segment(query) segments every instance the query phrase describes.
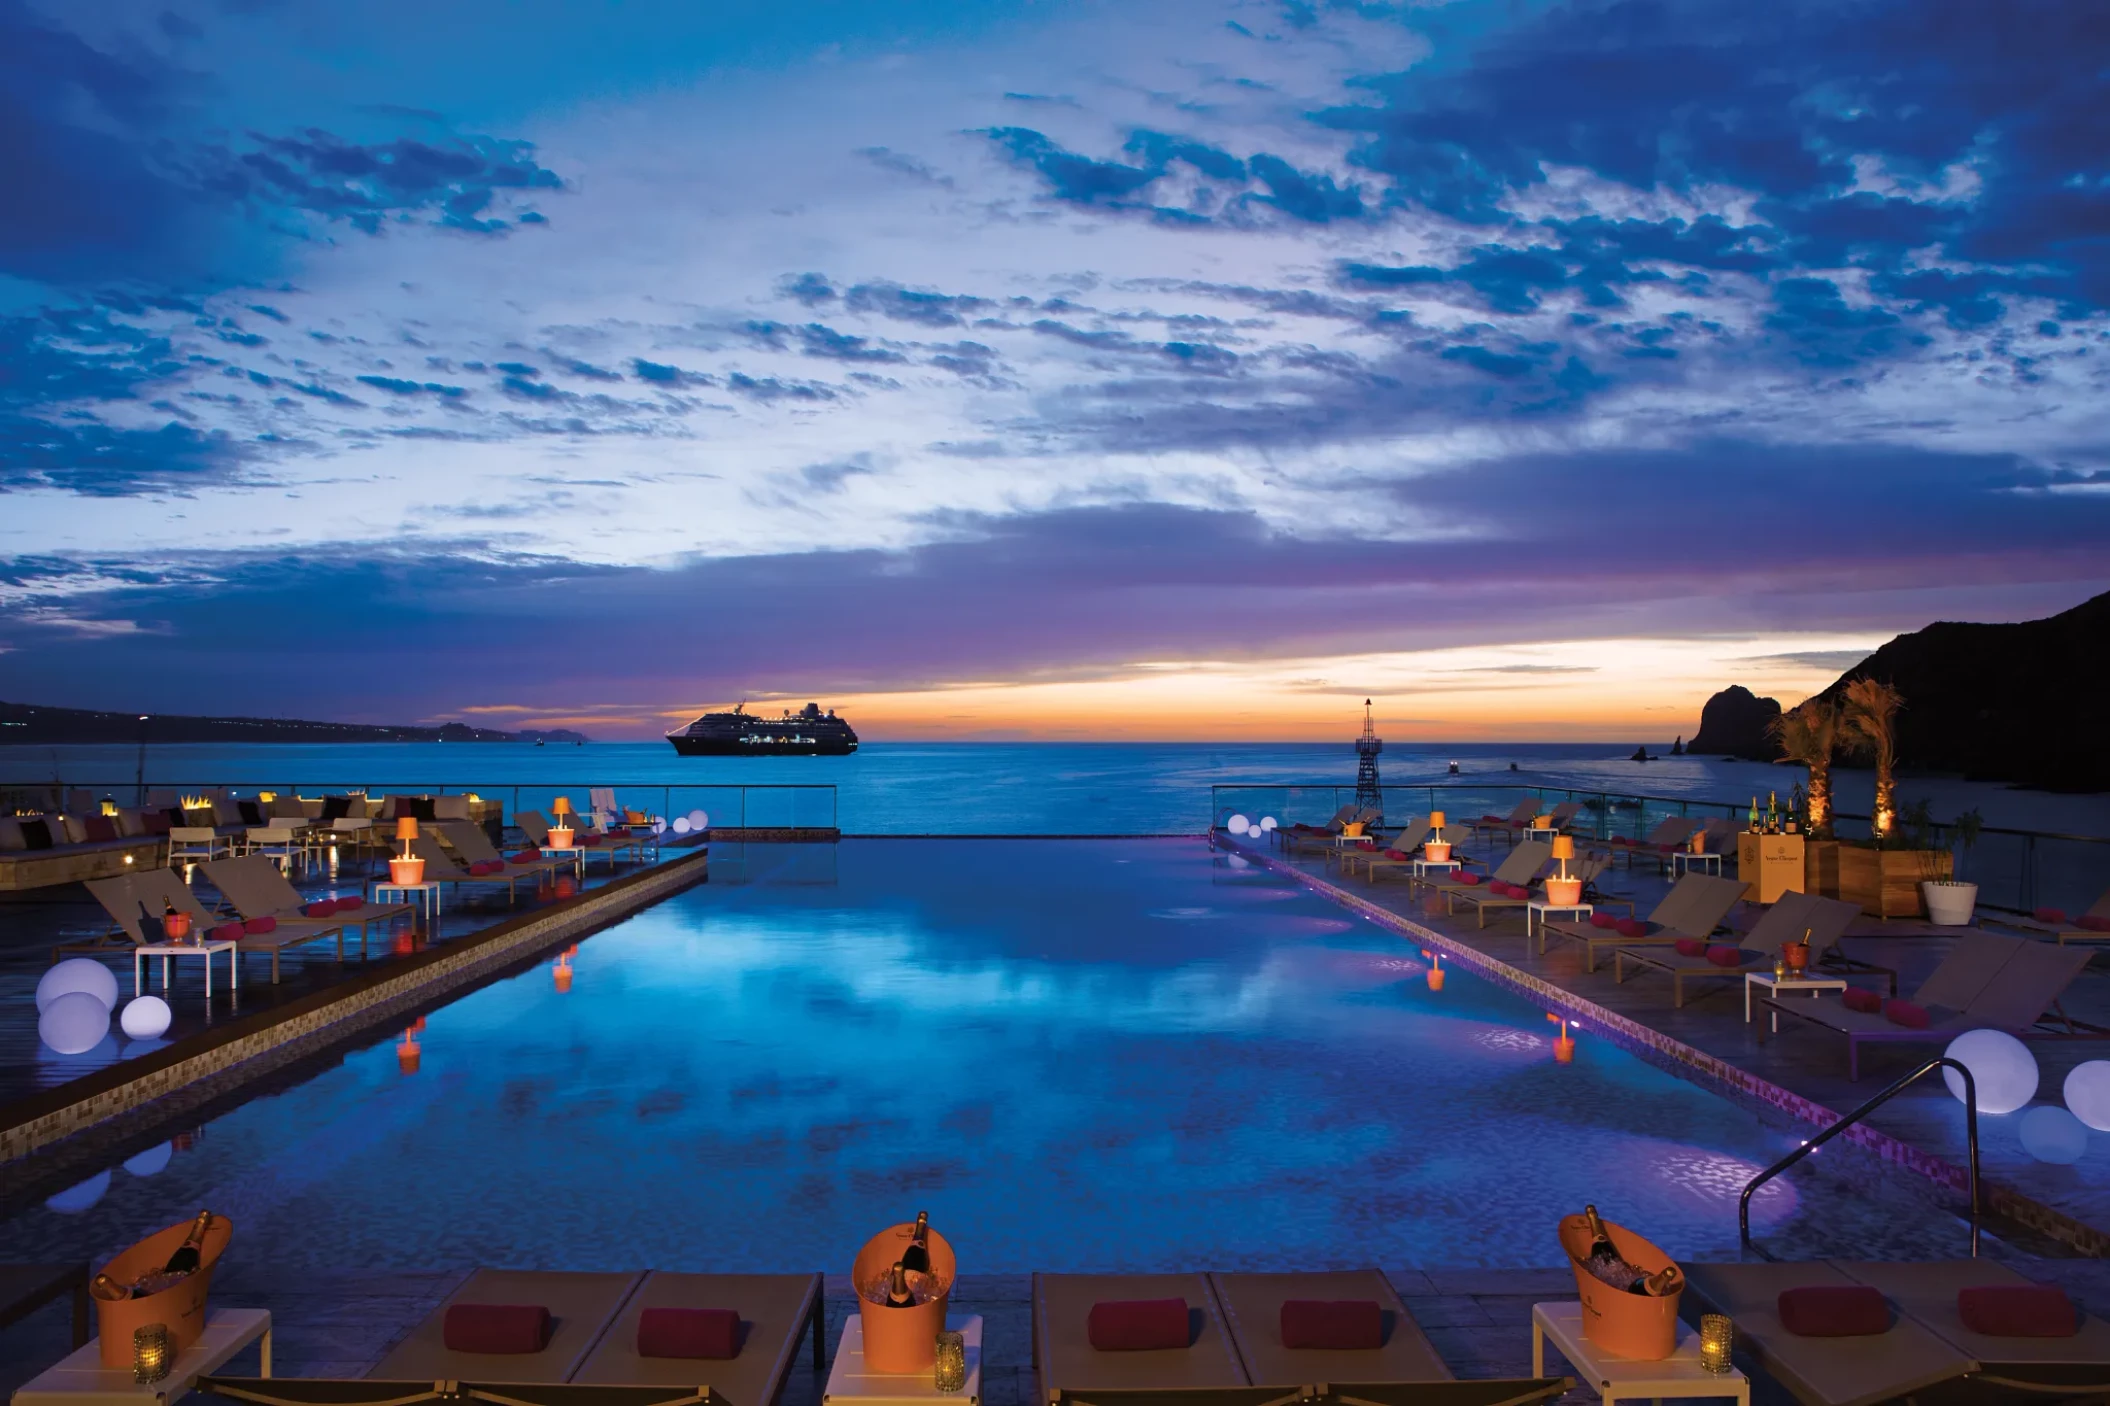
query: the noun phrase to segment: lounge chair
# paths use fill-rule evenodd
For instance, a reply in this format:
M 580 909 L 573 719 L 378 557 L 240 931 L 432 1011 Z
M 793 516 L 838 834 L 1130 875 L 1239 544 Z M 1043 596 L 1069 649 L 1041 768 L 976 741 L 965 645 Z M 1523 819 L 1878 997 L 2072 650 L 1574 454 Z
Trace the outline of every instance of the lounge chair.
M 1196 1273 L 1113 1275 L 1035 1273 L 1032 1279 L 1032 1343 L 1039 1402 L 1048 1403 L 1053 1392 L 1087 1392 L 1095 1402 L 1103 1390 L 1248 1386 L 1249 1381 L 1223 1321 L 1221 1309 L 1207 1275 Z M 1087 1323 L 1095 1302 L 1185 1299 L 1190 1325 L 1185 1347 L 1132 1351 L 1101 1351 L 1091 1346 Z
M 596 856 L 607 857 L 612 873 L 619 857 L 627 852 L 640 861 L 647 858 L 657 840 L 634 836 L 626 830 L 605 832 L 575 828 L 574 849 L 582 875 L 586 863 Z M 547 846 L 550 826 L 539 811 L 528 810 L 516 813 L 515 820 L 528 840 L 539 848 Z
M 1545 853 L 1518 846 L 1512 850 L 1488 877 L 1488 882 L 1498 881 L 1518 885 L 1524 884 L 1549 861 Z M 1459 896 L 1487 892 L 1480 882 L 1467 883 L 1461 878 L 1429 874 L 1412 881 L 1416 891 L 1424 890 L 1444 898 L 1446 915 L 1455 913 L 1455 904 Z
M 1733 1318 L 1740 1346 L 1758 1366 L 1808 1406 L 1871 1406 L 1968 1375 L 1978 1364 L 1910 1316 L 1896 1313 L 1887 1332 L 1845 1337 L 1808 1337 L 1787 1332 L 1778 1315 L 1778 1297 L 1785 1290 L 1808 1287 L 1851 1288 L 1857 1281 L 1835 1265 L 1822 1261 L 1797 1263 L 1684 1264 L 1689 1291 L 1705 1310 Z
M 142 902 L 155 915 L 163 914 L 170 905 L 192 917 L 194 938 L 206 936 L 211 930 L 232 920 L 208 911 L 181 877 L 171 870 L 148 870 L 115 879 L 91 882 L 90 889 L 115 922 L 130 947 L 147 944 L 138 921 Z M 330 920 L 303 920 L 299 924 L 285 923 L 268 933 L 245 933 L 236 940 L 238 955 L 268 954 L 271 961 L 271 983 L 279 983 L 281 951 L 327 938 L 336 940 L 338 962 L 343 960 L 342 925 Z M 104 950 L 121 946 L 113 940 L 91 950 L 71 946 L 57 951 Z
M 1411 865 L 1418 849 L 1431 831 L 1425 816 L 1414 816 L 1389 841 L 1378 839 L 1372 849 L 1354 849 L 1343 852 L 1342 867 L 1344 877 L 1361 869 L 1367 882 L 1373 882 L 1378 870 Z
M 2070 916 L 2057 909 L 2041 908 L 2031 915 L 1981 914 L 1981 922 L 2052 937 L 2058 943 L 2110 942 L 2110 889 L 2106 889 L 2085 913 Z
M 1300 827 L 1288 833 L 1283 842 L 1290 852 L 1317 851 L 1330 855 L 1338 849 L 1337 840 L 1345 834 L 1349 824 L 1360 824 L 1366 827 L 1376 825 L 1381 819 L 1381 811 L 1375 808 L 1357 808 L 1344 806 L 1345 818 L 1338 811 L 1335 819 L 1322 828 L 1316 829 Z M 1275 833 L 1280 837 L 1284 833 L 1278 829 Z
M 1964 1324 L 1957 1303 L 1961 1290 L 1982 1286 L 2027 1287 L 2034 1282 L 2002 1264 L 1982 1258 L 1924 1263 L 1831 1262 L 1849 1278 L 1878 1289 L 1903 1313 L 1975 1363 L 1977 1380 L 1996 1386 L 2017 1385 L 2028 1392 L 2098 1396 L 2110 1388 L 2110 1322 L 2081 1313 L 2079 1331 L 2070 1337 L 2017 1337 L 1982 1334 Z
M 203 866 L 205 875 L 244 919 L 273 917 L 281 928 L 324 924 L 360 930 L 362 961 L 366 957 L 370 925 L 398 917 L 415 921 L 416 909 L 408 903 L 379 904 L 363 900 L 357 908 L 342 909 L 326 917 L 311 917 L 304 911 L 309 902 L 287 879 L 270 857 L 261 855 L 214 862 Z
M 800 1337 L 811 1334 L 815 1372 L 825 1367 L 825 1305 L 821 1274 L 700 1274 L 651 1272 L 629 1298 L 587 1358 L 568 1380 L 576 1383 L 674 1386 L 708 1380 L 715 1401 L 731 1406 L 775 1406 L 798 1354 Z M 638 1351 L 638 1322 L 647 1308 L 725 1308 L 739 1312 L 743 1334 L 737 1357 L 709 1360 L 641 1356 Z
M 469 1380 L 515 1383 L 564 1383 L 573 1379 L 646 1276 L 640 1272 L 607 1273 L 486 1270 L 479 1269 L 367 1374 L 370 1379 L 393 1382 Z M 498 1354 L 458 1352 L 445 1346 L 445 1326 L 448 1310 L 458 1305 L 518 1305 L 546 1307 L 553 1320 L 547 1344 L 539 1352 Z M 693 1380 L 709 1377 L 710 1368 L 700 1361 L 687 1363 Z
M 1257 1384 L 1291 1386 L 1303 1383 L 1346 1381 L 1407 1383 L 1451 1381 L 1454 1377 L 1384 1275 L 1374 1268 L 1342 1271 L 1275 1273 L 1214 1273 L 1209 1275 L 1233 1342 L 1250 1378 Z M 1288 1300 L 1376 1301 L 1385 1320 L 1383 1346 L 1349 1351 L 1285 1346 L 1281 1326 L 1282 1305 Z
M 2091 959 L 2092 953 L 1999 934 L 1967 931 L 1916 993 L 1912 1001 L 1928 1013 L 1928 1023 L 1921 1027 L 1899 1025 L 1883 1014 L 1848 1010 L 1841 997 L 1823 993 L 1790 1001 L 1766 999 L 1767 1008 L 1847 1036 L 1849 1079 L 1857 1080 L 1861 1044 L 1943 1043 L 1968 1029 L 1997 1028 L 2021 1038 L 2104 1038 L 2110 1029 L 2072 1020 L 2059 1009 L 2059 997 Z
M 1668 856 L 1689 842 L 1691 834 L 1703 824 L 1700 820 L 1683 816 L 1674 816 L 1663 819 L 1647 836 L 1637 840 L 1615 837 L 1601 845 L 1591 847 L 1616 856 L 1624 856 L 1630 869 L 1636 856 L 1648 858 L 1659 865 L 1659 870 L 1668 863 Z
M 1615 953 L 1615 981 L 1625 982 L 1628 964 L 1669 973 L 1673 983 L 1674 1007 L 1682 1008 L 1686 981 L 1726 979 L 1740 982 L 1748 972 L 1770 969 L 1783 946 L 1808 936 L 1811 963 L 1828 954 L 1860 912 L 1859 906 L 1833 899 L 1791 891 L 1782 895 L 1736 944 L 1742 956 L 1737 965 L 1724 967 L 1703 955 L 1686 955 L 1668 947 L 1620 947 Z
M 1513 893 L 1493 892 L 1491 884 L 1454 892 L 1449 897 L 1453 903 L 1464 902 L 1476 909 L 1477 926 L 1484 928 L 1490 914 L 1514 911 L 1528 912 L 1530 905 L 1545 899 L 1544 877 L 1533 877 L 1523 881 L 1511 881 L 1515 885 L 1530 890 L 1520 898 Z M 1602 855 L 1570 860 L 1569 875 L 1583 883 L 1587 892 L 1610 864 Z M 1552 859 L 1541 857 L 1538 869 L 1548 869 L 1556 864 Z
M 1539 949 L 1543 956 L 1548 936 L 1583 944 L 1587 952 L 1586 969 L 1594 972 L 1601 951 L 1624 947 L 1671 946 L 1681 938 L 1709 939 L 1749 887 L 1741 881 L 1690 872 L 1678 880 L 1645 921 L 1645 930 L 1639 934 L 1565 920 L 1542 922 L 1539 926 Z
M 543 871 L 538 868 L 514 865 L 507 860 L 503 871 L 477 874 L 458 866 L 431 835 L 422 833 L 410 842 L 413 854 L 426 860 L 424 875 L 426 882 L 442 882 L 454 885 L 458 893 L 462 884 L 486 888 L 507 887 L 509 906 L 517 900 L 517 887 L 522 879 L 530 878 Z
M 1483 833 L 1511 833 L 1528 825 L 1540 812 L 1542 801 L 1536 797 L 1528 797 L 1518 802 L 1507 816 L 1483 815 L 1469 826 L 1472 836 L 1477 837 Z
M 1550 812 L 1535 816 L 1520 826 L 1511 827 L 1507 833 L 1512 844 L 1526 839 L 1547 840 L 1562 832 L 1582 809 L 1582 803 L 1570 801 L 1558 804 Z
M 539 878 L 572 868 L 570 862 L 539 857 L 530 864 L 514 864 L 495 848 L 481 827 L 471 822 L 436 822 L 430 828 L 459 855 L 464 865 L 495 862 L 507 864 L 510 870 Z

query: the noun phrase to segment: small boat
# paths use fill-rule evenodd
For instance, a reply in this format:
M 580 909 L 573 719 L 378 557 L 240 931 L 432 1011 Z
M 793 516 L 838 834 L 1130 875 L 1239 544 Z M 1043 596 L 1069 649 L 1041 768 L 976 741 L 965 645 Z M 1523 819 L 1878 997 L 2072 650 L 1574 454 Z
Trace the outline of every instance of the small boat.
M 1460 768 L 1458 763 L 1454 760 L 1449 762 L 1448 767 L 1449 774 L 1454 775 L 1460 774 Z

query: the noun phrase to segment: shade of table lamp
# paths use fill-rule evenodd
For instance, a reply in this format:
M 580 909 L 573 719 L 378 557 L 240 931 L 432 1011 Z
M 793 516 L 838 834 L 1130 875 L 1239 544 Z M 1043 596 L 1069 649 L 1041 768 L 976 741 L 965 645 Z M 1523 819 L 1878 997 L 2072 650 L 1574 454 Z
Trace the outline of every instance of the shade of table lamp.
M 422 857 L 412 854 L 410 846 L 419 835 L 418 820 L 412 816 L 399 816 L 396 821 L 396 837 L 402 847 L 401 853 L 389 861 L 391 883 L 401 887 L 422 884 L 425 861 Z
M 1570 906 L 1580 903 L 1582 881 L 1570 874 L 1570 865 L 1574 857 L 1575 847 L 1573 837 L 1564 834 L 1554 837 L 1551 844 L 1552 856 L 1558 867 L 1558 874 L 1547 879 L 1545 883 L 1546 900 L 1549 905 Z

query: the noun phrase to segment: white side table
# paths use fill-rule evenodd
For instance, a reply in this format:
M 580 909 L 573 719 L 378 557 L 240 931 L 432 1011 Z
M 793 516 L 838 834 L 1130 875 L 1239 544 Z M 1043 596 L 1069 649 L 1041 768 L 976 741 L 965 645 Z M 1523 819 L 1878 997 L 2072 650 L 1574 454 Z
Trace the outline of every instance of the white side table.
M 1464 866 L 1461 860 L 1434 861 L 1418 858 L 1412 861 L 1413 877 L 1422 878 L 1432 871 L 1440 871 L 1447 872 L 1459 870 Z
M 1680 850 L 1672 853 L 1670 860 L 1674 876 L 1682 877 L 1696 867 L 1705 873 L 1717 876 L 1722 875 L 1724 854 L 1718 853 L 1694 853 L 1688 850 Z
M 576 844 L 562 849 L 546 846 L 539 847 L 542 858 L 568 860 L 573 864 L 576 876 L 583 881 L 586 849 Z
M 1735 1369 L 1719 1374 L 1708 1372 L 1700 1363 L 1699 1333 L 1680 1323 L 1678 1343 L 1670 1357 L 1659 1360 L 1624 1359 L 1603 1352 L 1584 1337 L 1580 1301 L 1534 1304 L 1532 1311 L 1534 1377 L 1545 1377 L 1545 1344 L 1549 1337 L 1586 1387 L 1599 1393 L 1606 1405 L 1620 1399 L 1704 1398 L 1727 1397 L 1749 1406 L 1750 1390 L 1748 1378 Z
M 965 1340 L 966 1380 L 960 1392 L 940 1393 L 934 1385 L 933 1373 L 893 1374 L 874 1373 L 866 1369 L 862 1345 L 862 1314 L 853 1311 L 845 1324 L 822 1396 L 822 1406 L 849 1406 L 927 1406 L 931 1403 L 956 1402 L 969 1406 L 980 1405 L 982 1380 L 982 1316 L 948 1314 L 946 1328 L 962 1333 Z
M 1587 921 L 1594 912 L 1593 904 L 1579 903 L 1570 905 L 1554 904 L 1534 899 L 1527 906 L 1527 943 L 1537 927 L 1542 926 L 1547 917 L 1554 914 L 1571 915 L 1576 921 Z
M 143 963 L 148 956 L 158 956 L 161 960 L 162 989 L 166 995 L 170 986 L 170 959 L 196 956 L 203 959 L 205 974 L 205 996 L 209 1002 L 212 994 L 211 976 L 213 955 L 223 952 L 228 954 L 231 989 L 239 990 L 238 944 L 233 941 L 204 941 L 196 944 L 146 944 L 134 948 L 135 998 L 142 993 Z
M 269 1378 L 272 1373 L 271 1316 L 265 1309 L 223 1309 L 210 1311 L 201 1339 L 178 1356 L 169 1375 L 156 1383 L 135 1384 L 130 1366 L 114 1369 L 101 1365 L 99 1341 L 93 1340 L 16 1390 L 12 1406 L 141 1406 L 170 1402 L 186 1394 L 197 1377 L 215 1371 L 252 1343 L 260 1344 L 260 1377 Z
M 405 885 L 375 880 L 371 886 L 371 898 L 377 904 L 387 899 L 399 902 L 415 902 L 421 915 L 426 917 L 428 927 L 436 923 L 440 915 L 442 883 L 437 880 Z
M 1813 996 L 1824 991 L 1845 991 L 1849 984 L 1842 978 L 1805 976 L 1779 979 L 1770 971 L 1746 972 L 1745 987 L 1745 1022 L 1750 1023 L 1752 1016 L 1752 990 L 1754 986 L 1764 987 L 1776 994 L 1795 992 L 1808 992 Z M 1776 1012 L 1772 1017 L 1772 1030 L 1778 1032 L 1778 1018 Z

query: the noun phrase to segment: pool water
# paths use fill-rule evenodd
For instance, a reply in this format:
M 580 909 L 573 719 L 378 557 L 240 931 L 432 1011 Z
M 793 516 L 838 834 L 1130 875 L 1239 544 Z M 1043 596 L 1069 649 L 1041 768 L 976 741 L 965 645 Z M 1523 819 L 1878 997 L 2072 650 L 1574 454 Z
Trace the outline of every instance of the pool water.
M 1195 841 L 864 840 L 739 866 L 585 941 L 563 991 L 551 961 L 481 988 L 430 1014 L 414 1074 L 383 1041 L 291 1089 L 247 1102 L 174 1148 L 163 1143 L 15 1218 L 5 1229 L 17 1260 L 92 1256 L 209 1205 L 275 1270 L 448 1267 L 841 1269 L 872 1229 L 927 1208 L 972 1272 L 1356 1265 L 1534 1266 L 1557 1262 L 1554 1220 L 1589 1201 L 1684 1257 L 1735 1255 L 1737 1195 L 1748 1177 L 1791 1145 L 1790 1134 L 1583 1031 L 1573 1063 L 1557 1063 L 1546 1013 L 1511 991 L 1452 969 L 1434 991 L 1420 951 L 1391 932 Z M 1827 1185 L 1813 1169 L 1769 1186 L 1754 1204 L 1760 1234 L 1830 1243 L 1850 1228 L 1871 1255 L 1928 1215 L 1900 1192 Z

